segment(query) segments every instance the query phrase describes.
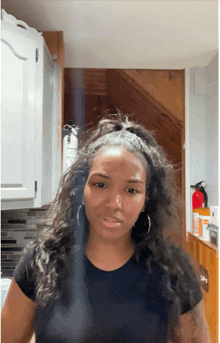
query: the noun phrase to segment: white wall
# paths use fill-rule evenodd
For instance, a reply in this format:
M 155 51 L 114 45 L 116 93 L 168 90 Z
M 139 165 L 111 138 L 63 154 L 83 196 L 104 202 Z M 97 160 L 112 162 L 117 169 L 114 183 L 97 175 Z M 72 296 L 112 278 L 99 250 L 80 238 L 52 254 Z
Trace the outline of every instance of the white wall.
M 206 173 L 207 191 L 209 198 L 209 205 L 218 206 L 218 189 L 219 185 L 218 178 L 219 173 L 218 172 L 219 167 L 218 154 L 218 96 L 218 55 L 216 55 L 208 65 L 205 69 L 207 82 L 207 87 L 206 92 L 207 96 L 206 103 L 206 151 Z
M 189 131 L 190 157 L 190 180 L 191 186 L 198 182 L 206 180 L 206 164 L 205 160 L 206 138 L 206 77 L 204 68 L 199 68 L 197 67 L 190 70 L 190 102 L 189 125 L 190 133 Z
M 206 191 L 208 195 L 208 205 L 218 206 L 218 184 L 219 186 L 218 177 L 218 54 L 217 54 L 206 67 L 196 67 L 189 70 L 190 83 L 189 86 L 189 103 L 188 124 L 186 135 L 188 138 L 187 146 L 189 159 L 189 170 L 186 170 L 186 175 L 189 175 L 187 187 L 201 181 L 205 181 L 206 185 Z M 190 218 L 186 218 L 187 226 L 187 231 L 191 231 L 192 215 L 191 211 L 185 211 Z M 192 205 L 191 200 L 193 189 L 190 189 L 190 209 Z

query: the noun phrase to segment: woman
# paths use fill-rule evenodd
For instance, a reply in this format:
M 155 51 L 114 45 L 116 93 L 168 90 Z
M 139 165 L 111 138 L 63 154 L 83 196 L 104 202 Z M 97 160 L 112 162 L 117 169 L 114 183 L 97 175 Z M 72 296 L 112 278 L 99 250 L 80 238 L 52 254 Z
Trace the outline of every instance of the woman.
M 136 342 L 160 343 L 173 342 L 192 342 L 207 343 L 211 342 L 205 317 L 201 291 L 194 272 L 184 253 L 166 238 L 166 230 L 181 225 L 178 217 L 177 194 L 174 182 L 173 168 L 167 161 L 163 152 L 149 132 L 141 125 L 122 119 L 119 115 L 114 118 L 101 120 L 96 131 L 92 132 L 85 145 L 80 149 L 77 160 L 63 178 L 56 198 L 50 209 L 43 229 L 39 236 L 26 250 L 14 273 L 14 278 L 2 312 L 2 342 L 28 342 L 35 330 L 36 342 Z

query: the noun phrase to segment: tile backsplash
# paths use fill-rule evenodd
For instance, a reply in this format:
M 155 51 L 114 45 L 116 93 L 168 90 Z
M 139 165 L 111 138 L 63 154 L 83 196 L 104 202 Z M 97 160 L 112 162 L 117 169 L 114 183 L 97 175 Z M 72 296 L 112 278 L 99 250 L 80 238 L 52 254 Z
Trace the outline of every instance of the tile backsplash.
M 11 210 L 7 210 L 1 211 L 1 270 L 2 274 L 1 277 L 12 277 L 16 265 L 22 254 L 22 252 L 26 245 L 35 238 L 36 235 L 39 228 L 39 223 L 43 216 L 46 214 L 47 208 L 43 207 L 44 208 L 33 209 Z

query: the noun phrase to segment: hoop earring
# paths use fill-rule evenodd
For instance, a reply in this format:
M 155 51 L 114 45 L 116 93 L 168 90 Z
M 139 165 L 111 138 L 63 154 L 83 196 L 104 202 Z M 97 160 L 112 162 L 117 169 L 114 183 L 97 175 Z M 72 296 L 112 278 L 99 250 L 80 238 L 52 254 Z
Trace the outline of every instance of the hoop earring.
M 79 227 L 80 223 L 79 220 L 80 212 L 80 211 L 83 206 L 84 205 L 80 205 L 77 212 L 77 222 Z
M 151 220 L 149 215 L 147 214 L 146 214 L 148 219 L 149 227 L 148 228 L 147 235 L 148 235 L 151 229 Z

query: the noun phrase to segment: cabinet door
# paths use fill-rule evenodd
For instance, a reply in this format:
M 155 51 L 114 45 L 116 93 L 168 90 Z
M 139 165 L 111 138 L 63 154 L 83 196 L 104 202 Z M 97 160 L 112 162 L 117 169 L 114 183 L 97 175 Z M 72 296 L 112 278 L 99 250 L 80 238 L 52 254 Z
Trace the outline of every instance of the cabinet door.
M 2 22 L 1 31 L 2 36 L 1 41 L 1 116 L 1 176 L 1 190 L 2 200 L 19 199 L 30 199 L 35 197 L 35 173 L 34 164 L 35 142 L 35 75 L 36 53 L 35 41 L 25 36 L 25 30 L 21 28 L 15 27 L 7 23 Z
M 52 146 L 53 134 L 56 134 L 53 131 L 53 116 L 55 115 L 53 105 L 54 86 L 53 77 L 53 65 L 49 53 L 45 48 L 43 59 L 44 60 L 43 65 L 43 110 L 42 143 L 42 176 L 41 199 L 42 205 L 46 204 L 52 200 L 51 194 L 52 188 L 52 162 L 53 158 L 52 153 Z

